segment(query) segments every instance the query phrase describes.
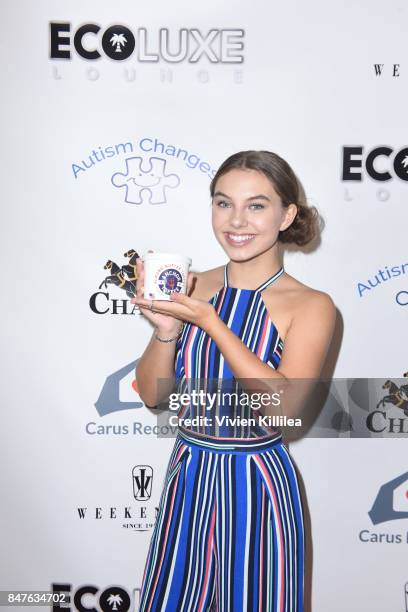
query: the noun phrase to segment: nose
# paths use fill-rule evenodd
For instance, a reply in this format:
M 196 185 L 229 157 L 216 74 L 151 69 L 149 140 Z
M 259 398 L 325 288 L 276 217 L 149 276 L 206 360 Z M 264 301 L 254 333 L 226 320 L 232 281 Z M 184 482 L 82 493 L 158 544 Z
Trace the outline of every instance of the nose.
M 238 228 L 246 226 L 247 224 L 246 216 L 244 211 L 240 211 L 236 209 L 231 209 L 230 223 L 234 228 Z

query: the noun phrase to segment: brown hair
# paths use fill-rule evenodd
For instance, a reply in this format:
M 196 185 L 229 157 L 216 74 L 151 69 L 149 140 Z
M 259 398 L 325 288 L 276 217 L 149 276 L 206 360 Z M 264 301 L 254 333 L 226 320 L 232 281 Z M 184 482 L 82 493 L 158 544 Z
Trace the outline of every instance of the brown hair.
M 285 243 L 294 243 L 299 246 L 303 246 L 310 242 L 319 232 L 319 222 L 320 216 L 316 208 L 300 201 L 300 188 L 296 175 L 288 163 L 277 154 L 269 151 L 260 151 L 250 150 L 236 153 L 227 158 L 218 169 L 210 184 L 210 195 L 214 198 L 215 186 L 218 179 L 232 169 L 251 169 L 259 171 L 269 178 L 281 199 L 283 207 L 287 207 L 291 203 L 296 204 L 298 211 L 291 225 L 284 230 L 279 232 L 278 241 Z

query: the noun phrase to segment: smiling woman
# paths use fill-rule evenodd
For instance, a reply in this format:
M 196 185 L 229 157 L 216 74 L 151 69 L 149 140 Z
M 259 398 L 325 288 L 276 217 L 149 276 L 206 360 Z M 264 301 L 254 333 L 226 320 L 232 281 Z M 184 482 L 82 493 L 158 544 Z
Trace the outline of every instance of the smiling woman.
M 262 418 L 253 418 L 252 406 L 233 399 L 242 382 L 246 392 L 258 392 L 265 381 L 278 389 L 296 379 L 316 379 L 320 374 L 334 330 L 335 308 L 329 295 L 305 285 L 285 272 L 280 249 L 282 243 L 307 244 L 318 232 L 318 211 L 300 202 L 298 181 L 288 163 L 276 154 L 268 151 L 244 151 L 231 156 L 221 165 L 210 185 L 213 232 L 229 259 L 225 265 L 197 274 L 193 288 L 193 273 L 189 274 L 187 295 L 172 293 L 170 302 L 143 300 L 143 267 L 138 261 L 137 297 L 133 300 L 156 329 L 137 367 L 139 393 L 146 405 L 157 406 L 176 385 L 181 393 L 193 393 L 205 387 L 204 399 L 222 389 L 218 402 L 187 403 L 179 409 L 180 426 L 168 467 L 142 582 L 139 610 L 209 610 L 213 604 L 217 609 L 238 612 L 259 610 L 301 612 L 304 608 L 304 532 L 303 509 L 296 470 L 274 419 L 269 427 Z M 264 415 L 276 414 L 271 404 L 258 410 Z M 168 389 L 158 390 L 158 380 L 168 380 Z
M 210 191 L 215 207 L 229 209 L 245 205 L 250 211 L 265 211 L 272 216 L 273 211 L 286 214 L 286 221 L 279 229 L 277 237 L 280 243 L 293 243 L 299 246 L 303 246 L 312 241 L 317 235 L 320 229 L 319 225 L 320 217 L 316 208 L 308 206 L 301 201 L 298 181 L 292 169 L 283 158 L 273 153 L 264 151 L 258 152 L 255 158 L 250 150 L 244 154 L 237 154 L 230 157 L 222 164 L 210 185 Z M 232 172 L 241 170 L 252 171 L 257 173 L 253 180 L 254 188 L 259 185 L 263 191 L 256 191 L 242 202 L 241 181 L 239 193 L 234 189 L 235 177 L 243 176 Z M 227 186 L 232 185 L 227 193 L 222 192 L 228 175 Z M 260 221 L 269 222 L 266 217 L 262 216 Z M 248 186 L 250 181 L 248 176 Z

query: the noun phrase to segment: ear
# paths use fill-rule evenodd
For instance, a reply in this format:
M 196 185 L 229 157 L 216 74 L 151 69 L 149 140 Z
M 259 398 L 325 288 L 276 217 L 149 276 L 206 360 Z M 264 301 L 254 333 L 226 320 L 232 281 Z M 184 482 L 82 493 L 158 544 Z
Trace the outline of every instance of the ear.
M 291 225 L 295 218 L 298 212 L 298 207 L 295 203 L 290 203 L 286 209 L 285 218 L 280 228 L 280 232 L 286 229 Z

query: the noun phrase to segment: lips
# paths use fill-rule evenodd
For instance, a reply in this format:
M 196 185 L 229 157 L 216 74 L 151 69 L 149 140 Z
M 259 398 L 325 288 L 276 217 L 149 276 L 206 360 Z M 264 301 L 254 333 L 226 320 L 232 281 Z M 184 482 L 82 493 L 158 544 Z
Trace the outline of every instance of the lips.
M 253 234 L 241 234 L 229 233 L 225 233 L 225 236 L 228 243 L 229 244 L 236 247 L 242 247 L 246 245 L 254 239 L 255 235 Z

